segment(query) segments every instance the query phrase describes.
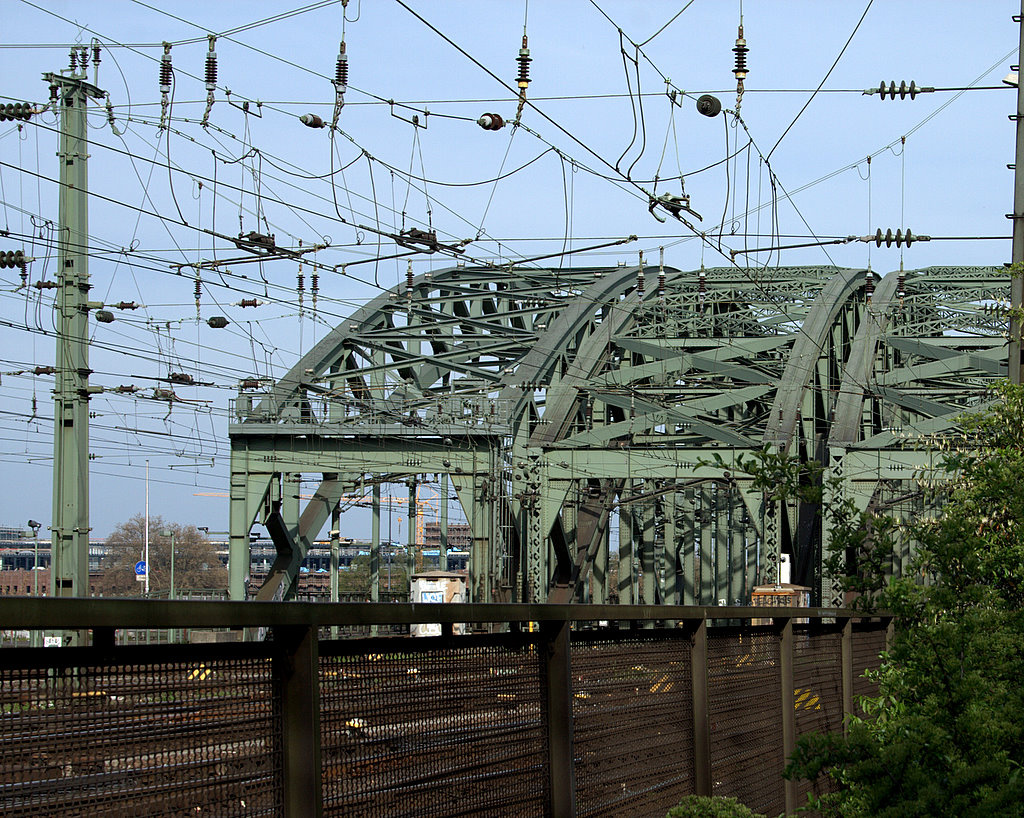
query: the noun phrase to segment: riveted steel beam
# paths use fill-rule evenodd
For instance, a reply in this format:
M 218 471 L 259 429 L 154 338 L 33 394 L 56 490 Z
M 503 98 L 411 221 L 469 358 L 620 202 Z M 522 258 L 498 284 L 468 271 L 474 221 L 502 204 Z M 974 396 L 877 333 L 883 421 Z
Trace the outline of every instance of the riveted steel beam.
M 646 290 L 637 267 L 514 270 L 457 267 L 418 277 L 383 294 L 342 322 L 271 389 L 236 399 L 232 416 L 232 554 L 271 497 L 264 491 L 287 475 L 387 475 L 396 478 L 450 475 L 472 531 L 474 599 L 586 598 L 582 586 L 588 571 L 608 563 L 609 531 L 620 521 L 619 597 L 730 601 L 746 596 L 754 582 L 777 581 L 779 561 L 787 552 L 823 600 L 831 592 L 819 564 L 827 545 L 817 508 L 774 500 L 752 487 L 743 467 L 767 445 L 812 465 L 821 462 L 859 507 L 898 507 L 900 514 L 915 513 L 914 487 L 935 479 L 940 450 L 964 411 L 985 406 L 987 387 L 1005 371 L 1002 346 L 1006 320 L 993 305 L 1007 298 L 1010 280 L 997 268 L 941 268 L 889 273 L 870 291 L 866 271 L 799 267 L 773 269 L 771 282 L 742 269 L 664 270 L 664 286 L 654 287 L 658 268 L 645 267 Z M 316 536 L 323 509 L 293 510 L 297 544 Z M 651 498 L 644 512 L 636 497 Z

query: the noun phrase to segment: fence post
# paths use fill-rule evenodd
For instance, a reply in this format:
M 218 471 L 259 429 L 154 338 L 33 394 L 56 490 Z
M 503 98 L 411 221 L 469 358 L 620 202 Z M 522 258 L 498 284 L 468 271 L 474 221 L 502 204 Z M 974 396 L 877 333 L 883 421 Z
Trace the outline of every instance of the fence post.
M 575 785 L 573 755 L 573 735 L 572 688 L 570 650 L 570 622 L 543 621 L 541 625 L 544 694 L 546 698 L 550 804 L 552 818 L 572 818 L 576 815 L 575 804 Z
M 796 738 L 794 673 L 794 650 L 793 623 L 791 618 L 787 617 L 781 620 L 783 624 L 780 635 L 780 654 L 783 749 L 784 763 L 795 750 Z M 796 807 L 797 795 L 797 782 L 784 779 L 785 810 L 787 815 L 792 814 Z
M 273 638 L 276 649 L 274 659 L 274 676 L 280 692 L 280 723 L 282 755 L 284 816 L 288 818 L 317 818 L 322 815 L 322 793 L 318 642 L 316 628 L 308 626 L 274 627 Z
M 844 735 L 848 730 L 850 717 L 854 714 L 853 673 L 853 622 L 851 618 L 846 618 L 843 622 L 841 645 L 841 667 L 843 714 L 843 725 Z
M 111 627 L 95 627 L 92 633 L 92 646 L 95 648 L 101 648 L 106 650 L 113 649 L 116 641 L 115 637 L 116 633 L 115 629 Z M 37 632 L 33 631 L 33 635 Z
M 699 796 L 711 796 L 713 788 L 710 745 L 710 728 L 707 663 L 708 658 L 707 637 L 707 620 L 702 618 L 691 636 L 691 661 L 694 731 L 694 793 Z

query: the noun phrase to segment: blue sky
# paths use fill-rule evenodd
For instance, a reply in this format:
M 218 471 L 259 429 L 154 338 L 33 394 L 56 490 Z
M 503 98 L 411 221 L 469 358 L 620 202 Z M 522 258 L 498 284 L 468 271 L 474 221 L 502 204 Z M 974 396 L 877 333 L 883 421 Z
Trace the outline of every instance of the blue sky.
M 6 40 L 0 44 L 1 101 L 47 101 L 41 73 L 67 68 L 69 44 L 103 44 L 97 84 L 110 94 L 118 136 L 99 107 L 90 117 L 90 171 L 93 298 L 146 305 L 94 330 L 93 384 L 138 386 L 136 395 L 94 397 L 91 520 L 98 537 L 143 507 L 145 461 L 151 461 L 152 513 L 224 531 L 227 519 L 227 405 L 240 378 L 281 376 L 316 339 L 367 300 L 405 278 L 406 260 L 365 263 L 321 278 L 317 315 L 312 315 L 308 285 L 301 317 L 296 302 L 297 264 L 281 261 L 206 281 L 197 322 L 192 282 L 172 267 L 239 253 L 207 233 L 273 232 L 280 244 L 330 243 L 316 258 L 331 265 L 362 261 L 378 253 L 376 236 L 338 219 L 391 231 L 431 226 L 446 240 L 473 239 L 466 252 L 479 259 L 526 257 L 638 235 L 630 245 L 570 256 L 565 264 L 635 263 L 638 250 L 683 270 L 725 264 L 717 250 L 671 220 L 663 225 L 649 215 L 645 191 L 680 193 L 678 174 L 707 231 L 728 249 L 773 243 L 767 156 L 778 181 L 777 229 L 786 244 L 901 228 L 938 237 L 1008 237 L 1011 205 L 1015 94 L 1009 89 L 936 92 L 901 102 L 858 93 L 884 80 L 945 88 L 997 86 L 1018 58 L 1014 2 L 874 2 L 820 91 L 812 96 L 866 12 L 867 2 L 751 2 L 742 5 L 749 69 L 741 110 L 744 124 L 697 115 L 693 97 L 713 91 L 728 109 L 737 105 L 732 66 L 741 3 L 696 0 L 659 33 L 684 2 L 499 1 L 352 0 L 348 3 L 198 3 L 149 4 L 122 0 L 35 3 L 2 0 Z M 19 525 L 30 516 L 50 524 L 52 377 L 17 373 L 54 363 L 49 291 L 17 289 L 17 271 L 2 270 L 0 332 L 1 523 Z M 46 112 L 21 129 L 0 123 L 0 227 L 11 232 L 0 248 L 32 251 L 31 280 L 52 279 L 57 166 L 55 118 Z M 915 245 L 904 253 L 905 266 L 999 264 L 1009 259 L 1009 240 L 954 240 Z M 856 244 L 787 250 L 771 263 L 897 268 L 900 251 Z M 332 118 L 335 60 L 344 35 L 351 73 L 335 144 L 336 187 L 321 178 L 332 169 L 329 131 L 304 128 L 297 116 L 309 112 Z M 515 116 L 514 83 L 525 18 L 532 64 L 523 129 L 485 132 L 473 121 L 485 112 Z M 206 37 L 276 17 L 281 18 L 217 38 L 219 90 L 204 130 Z M 162 131 L 158 65 L 164 40 L 173 43 L 173 103 Z M 211 385 L 176 389 L 187 401 L 172 405 L 153 396 L 172 370 Z M 450 265 L 436 254 L 413 260 L 416 274 Z M 212 332 L 204 322 L 214 313 L 229 317 L 229 329 Z M 503 81 L 496 80 L 430 27 L 434 27 Z M 353 512 L 351 527 L 369 532 L 365 513 Z M 233 305 L 253 297 L 269 302 L 255 309 Z

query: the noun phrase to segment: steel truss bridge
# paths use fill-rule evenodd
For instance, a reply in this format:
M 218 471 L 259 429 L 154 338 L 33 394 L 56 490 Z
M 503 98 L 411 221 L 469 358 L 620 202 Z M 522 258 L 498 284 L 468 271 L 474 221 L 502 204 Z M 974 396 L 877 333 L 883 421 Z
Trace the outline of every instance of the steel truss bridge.
M 451 483 L 472 529 L 469 600 L 527 602 L 606 601 L 610 555 L 618 546 L 618 598 L 621 603 L 732 604 L 747 600 L 754 584 L 777 582 L 783 554 L 791 559 L 793 582 L 813 587 L 817 604 L 840 606 L 842 591 L 821 565 L 828 540 L 817 505 L 795 499 L 772 501 L 735 464 L 767 448 L 821 464 L 859 508 L 877 507 L 908 518 L 925 512 L 924 490 L 936 476 L 943 449 L 958 437 L 957 416 L 986 406 L 993 382 L 1006 376 L 1010 277 L 1003 267 L 935 267 L 879 276 L 866 270 L 817 267 L 680 270 L 654 267 L 503 269 L 460 266 L 420 276 L 377 297 L 338 325 L 269 390 L 239 393 L 231 408 L 230 595 L 244 599 L 250 530 L 257 520 L 266 526 L 280 552 L 260 598 L 289 598 L 303 555 L 328 522 L 339 528 L 338 500 L 388 484 Z M 903 543 L 892 559 L 891 572 L 902 573 L 912 555 L 912 543 Z M 297 482 L 315 475 L 320 485 L 304 505 Z

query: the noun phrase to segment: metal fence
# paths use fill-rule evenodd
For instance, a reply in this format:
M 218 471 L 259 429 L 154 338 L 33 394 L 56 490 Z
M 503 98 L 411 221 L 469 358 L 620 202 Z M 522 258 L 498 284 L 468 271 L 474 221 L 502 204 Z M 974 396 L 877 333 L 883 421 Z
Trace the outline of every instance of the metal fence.
M 862 670 L 876 665 L 886 640 L 887 619 L 859 619 L 847 610 L 777 609 L 770 625 L 751 625 L 764 609 L 631 606 L 234 603 L 0 599 L 0 620 L 6 627 L 87 632 L 91 643 L 76 648 L 0 648 L 0 815 L 301 816 L 661 816 L 687 793 L 731 795 L 768 816 L 795 809 L 805 790 L 780 776 L 797 736 L 810 731 L 840 731 L 858 693 L 872 692 Z M 115 645 L 115 630 L 128 627 L 161 629 L 234 628 L 271 638 L 228 644 Z M 332 627 L 394 626 L 441 621 L 445 635 L 431 638 L 385 637 L 326 639 Z M 455 622 L 490 623 L 494 631 L 452 636 Z

